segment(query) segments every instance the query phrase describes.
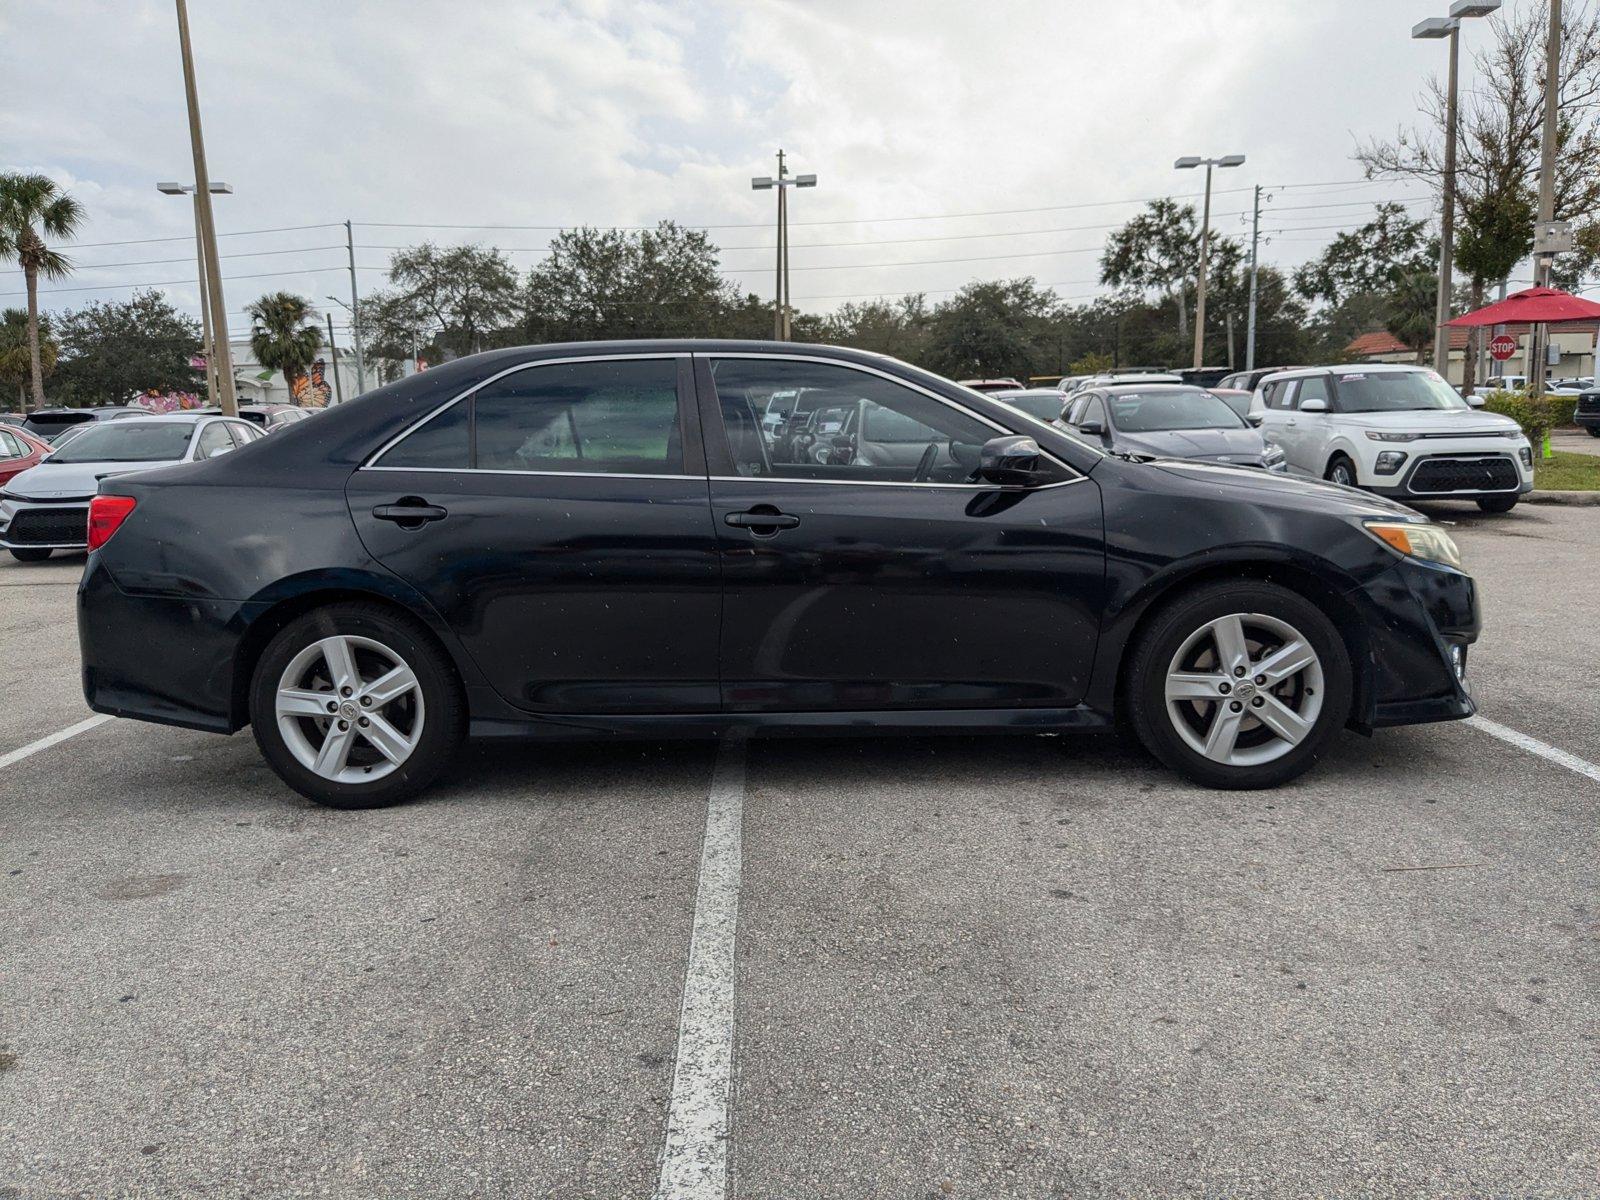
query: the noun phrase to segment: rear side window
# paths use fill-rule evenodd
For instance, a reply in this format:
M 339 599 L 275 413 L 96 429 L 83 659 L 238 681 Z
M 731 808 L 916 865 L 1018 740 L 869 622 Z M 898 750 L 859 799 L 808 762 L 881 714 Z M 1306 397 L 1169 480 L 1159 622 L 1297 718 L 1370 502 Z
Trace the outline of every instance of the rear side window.
M 382 456 L 377 465 L 399 468 L 630 474 L 680 474 L 683 470 L 675 359 L 652 359 L 559 364 L 526 368 L 496 380 L 432 418 Z

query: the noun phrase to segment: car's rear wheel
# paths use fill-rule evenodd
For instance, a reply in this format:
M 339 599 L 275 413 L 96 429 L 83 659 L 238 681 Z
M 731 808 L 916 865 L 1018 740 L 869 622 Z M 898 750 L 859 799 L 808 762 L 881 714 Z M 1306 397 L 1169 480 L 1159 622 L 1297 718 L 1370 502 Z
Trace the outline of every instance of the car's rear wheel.
M 1353 487 L 1358 486 L 1356 469 L 1354 464 L 1346 455 L 1340 454 L 1335 456 L 1330 462 L 1325 475 L 1326 480 L 1340 485 Z
M 1352 675 L 1348 651 L 1337 629 L 1316 605 L 1291 590 L 1266 582 L 1242 581 L 1205 585 L 1164 606 L 1145 629 L 1130 661 L 1127 695 L 1132 723 L 1145 747 L 1167 765 L 1201 784 L 1223 788 L 1261 788 L 1283 783 L 1309 770 L 1346 722 L 1351 704 Z
M 52 550 L 48 548 L 14 548 L 9 551 L 15 559 L 21 562 L 38 562 L 46 560 L 51 556 Z
M 271 640 L 258 662 L 252 679 L 250 713 L 256 741 L 269 763 L 290 786 L 318 803 L 346 809 L 378 807 L 409 799 L 430 784 L 448 766 L 464 736 L 466 719 L 460 684 L 450 660 L 421 626 L 374 604 L 339 604 L 310 612 L 291 622 Z
M 1488 513 L 1505 513 L 1510 511 L 1517 505 L 1519 497 L 1515 495 L 1478 498 L 1476 502 L 1481 511 Z
M 1600 425 L 1591 425 L 1586 427 L 1588 433 L 1591 437 L 1600 438 Z

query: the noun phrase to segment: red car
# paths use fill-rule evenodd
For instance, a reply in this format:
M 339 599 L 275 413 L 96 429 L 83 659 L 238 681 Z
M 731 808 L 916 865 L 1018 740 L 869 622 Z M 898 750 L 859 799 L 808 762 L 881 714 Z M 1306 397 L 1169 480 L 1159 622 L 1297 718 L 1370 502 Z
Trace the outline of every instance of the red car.
M 18 427 L 7 424 L 0 424 L 0 488 L 18 474 L 39 464 L 51 448 L 50 444 Z

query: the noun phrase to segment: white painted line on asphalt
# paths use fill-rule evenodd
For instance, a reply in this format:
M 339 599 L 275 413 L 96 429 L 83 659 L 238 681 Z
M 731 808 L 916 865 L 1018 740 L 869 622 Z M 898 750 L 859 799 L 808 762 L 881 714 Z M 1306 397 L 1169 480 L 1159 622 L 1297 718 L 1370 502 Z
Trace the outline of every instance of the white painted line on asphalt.
M 20 748 L 0 755 L 0 769 L 8 767 L 29 757 L 107 722 L 114 718 L 105 714 L 97 714 L 91 717 Z
M 727 1193 L 727 1152 L 734 1038 L 735 945 L 742 855 L 742 814 L 746 773 L 746 747 L 742 735 L 727 735 L 720 745 L 709 795 L 692 936 L 682 1002 L 673 1085 L 655 1200 L 723 1200 Z
M 1600 767 L 1585 760 L 1530 736 L 1480 716 L 1474 716 L 1466 719 L 1467 724 L 1509 744 L 1553 762 L 1600 784 Z

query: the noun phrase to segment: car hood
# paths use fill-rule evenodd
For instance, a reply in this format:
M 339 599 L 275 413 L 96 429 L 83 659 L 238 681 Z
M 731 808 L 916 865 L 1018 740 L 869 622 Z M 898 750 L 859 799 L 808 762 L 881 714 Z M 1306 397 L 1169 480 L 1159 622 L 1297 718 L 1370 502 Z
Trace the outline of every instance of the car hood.
M 1130 434 L 1118 432 L 1113 440 L 1115 449 L 1129 453 L 1165 458 L 1213 458 L 1225 455 L 1231 458 L 1258 457 L 1265 451 L 1261 433 L 1251 428 L 1222 428 Z
M 88 497 L 97 493 L 100 479 L 176 465 L 181 459 L 168 462 L 119 462 L 43 463 L 19 474 L 6 484 L 6 492 L 29 500 L 50 501 Z
M 1505 433 L 1513 437 L 1521 431 L 1515 421 L 1503 415 L 1472 410 L 1427 410 L 1374 413 L 1347 413 L 1343 419 L 1358 427 L 1395 432 L 1438 433 Z
M 1399 517 L 1412 520 L 1425 519 L 1417 512 L 1396 501 L 1359 489 L 1301 477 L 1277 474 L 1249 467 L 1173 459 L 1148 464 L 1155 468 L 1205 482 L 1209 485 L 1241 489 L 1241 500 L 1266 503 L 1278 500 L 1299 504 L 1310 504 L 1325 512 L 1341 511 L 1355 516 L 1376 517 Z

